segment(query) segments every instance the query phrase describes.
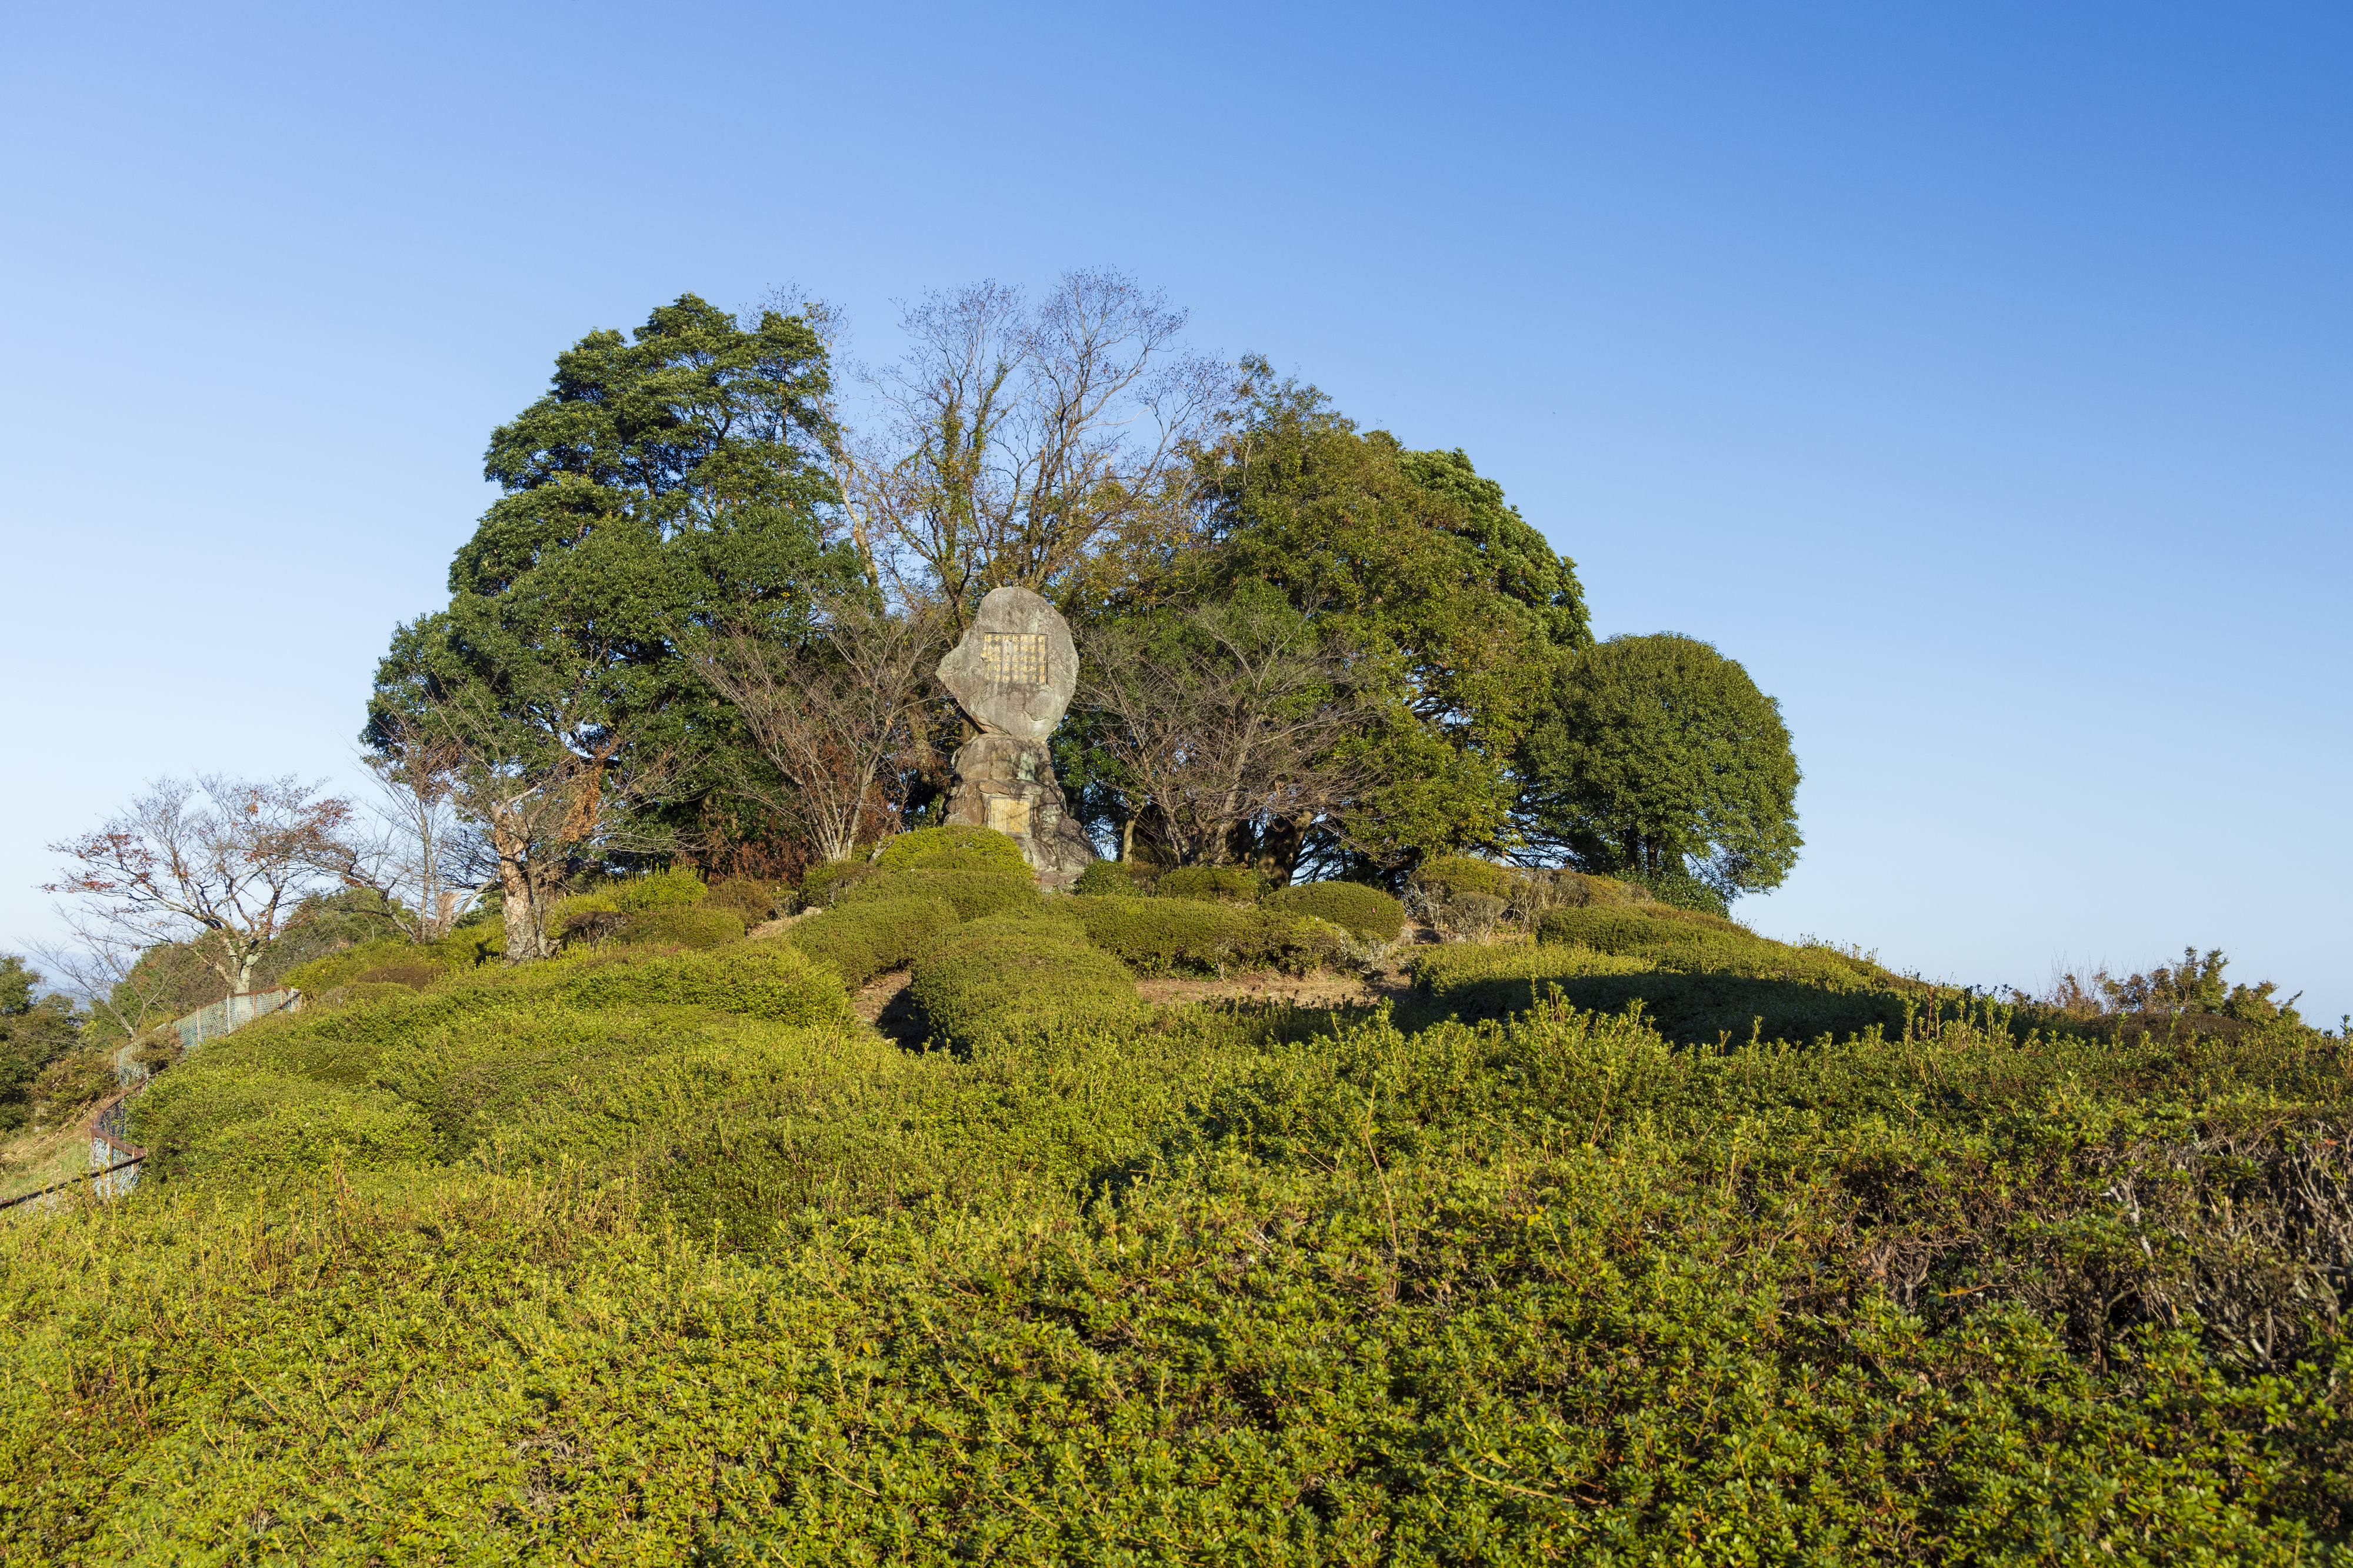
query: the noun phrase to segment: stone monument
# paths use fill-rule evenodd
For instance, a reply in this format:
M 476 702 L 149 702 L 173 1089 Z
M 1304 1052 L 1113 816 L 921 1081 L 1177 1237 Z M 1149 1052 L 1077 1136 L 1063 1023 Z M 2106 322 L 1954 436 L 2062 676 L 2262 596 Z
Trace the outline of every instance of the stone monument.
M 1054 776 L 1047 742 L 1074 694 L 1079 660 L 1067 622 L 1046 600 L 1027 589 L 1007 585 L 987 595 L 965 636 L 937 668 L 940 679 L 981 733 L 957 750 L 945 819 L 948 824 L 983 826 L 1004 832 L 1018 845 L 1042 884 L 1066 888 L 1097 858 L 1082 827 L 1066 815 L 1066 803 Z

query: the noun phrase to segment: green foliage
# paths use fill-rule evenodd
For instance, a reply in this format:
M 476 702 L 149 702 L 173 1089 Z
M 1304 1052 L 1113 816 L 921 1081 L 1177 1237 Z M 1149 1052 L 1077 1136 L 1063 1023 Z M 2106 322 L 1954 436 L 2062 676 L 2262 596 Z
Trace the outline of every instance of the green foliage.
M 1267 894 L 1261 901 L 1262 908 L 1292 915 L 1314 917 L 1337 926 L 1358 937 L 1385 942 L 1395 941 L 1402 931 L 1405 916 L 1401 901 L 1377 888 L 1352 882 L 1324 881 L 1293 885 Z
M 570 959 L 400 999 L 378 1074 L 463 1165 L 389 1169 L 272 1167 L 184 1168 L 123 1203 L 32 1215 L 0 1229 L 12 1398 L 0 1410 L 0 1521 L 27 1561 L 329 1557 L 830 1563 L 849 1546 L 910 1561 L 1101 1562 L 1109 1543 L 1211 1542 L 1235 1562 L 1905 1561 L 2330 1562 L 2348 1544 L 2344 1341 L 2313 1237 L 2342 1235 L 2352 1173 L 2344 1042 L 2296 1029 L 2142 1046 L 2016 1035 L 1982 1005 L 1893 1037 L 1679 1051 L 1638 1020 L 1543 1005 L 1504 1025 L 1304 1026 L 1286 1015 L 1186 1010 L 1161 1029 L 1069 1025 L 921 1056 L 856 1036 L 680 1013 L 584 1015 L 553 1005 L 580 975 Z M 304 1079 L 323 1028 L 357 1029 L 357 1006 L 219 1042 L 225 1065 Z M 942 939 L 1039 945 L 1050 921 L 980 922 Z M 299 1089 L 251 1100 L 228 1127 L 323 1100 Z
M 1470 856 L 1454 854 L 1434 857 L 1419 865 L 1409 878 L 1409 886 L 1419 889 L 1431 889 L 1451 893 L 1470 892 L 1508 901 L 1519 879 L 1508 868 Z
M 415 943 L 399 937 L 382 937 L 315 959 L 285 973 L 281 983 L 312 999 L 353 984 L 389 982 L 414 986 L 430 984 L 433 979 L 465 973 L 496 959 L 502 952 L 502 930 L 493 923 L 458 930 L 431 943 Z
M 921 828 L 896 836 L 885 844 L 874 863 L 880 870 L 890 872 L 925 868 L 964 871 L 995 869 L 1004 875 L 1029 879 L 1035 878 L 1018 844 L 1008 836 L 989 828 L 953 825 Z
M 884 875 L 881 869 L 865 862 L 840 860 L 818 862 L 809 867 L 803 876 L 798 890 L 798 906 L 805 910 L 827 908 L 852 889 Z
M 1341 926 L 1305 912 L 1258 909 L 1186 899 L 1135 899 L 1074 897 L 1064 905 L 1092 942 L 1143 974 L 1220 974 L 1271 969 L 1302 974 L 1322 967 L 1355 969 L 1362 956 Z
M 1070 1029 L 1133 1029 L 1149 1015 L 1150 1007 L 1137 997 L 1132 973 L 1115 958 L 1090 943 L 1079 927 L 1060 921 L 991 918 L 965 923 L 928 942 L 914 961 L 911 982 L 913 997 L 936 1041 L 965 1052 L 997 1042 Z
M 1090 864 L 1078 877 L 1072 889 L 1082 896 L 1130 898 L 1148 896 L 1151 889 L 1136 880 L 1134 866 L 1125 861 L 1098 860 Z
M 1799 773 L 1777 701 L 1759 691 L 1743 668 L 1702 641 L 1672 634 L 1617 637 L 1565 659 L 1550 710 L 1519 747 L 1520 822 L 1532 840 L 1568 850 L 1582 869 L 1644 879 L 1668 902 L 1686 902 L 1682 883 L 1694 877 L 1724 898 L 1779 885 L 1801 847 L 1793 805 Z
M 1160 876 L 1154 890 L 1160 897 L 1238 904 L 1254 903 L 1266 889 L 1265 879 L 1253 869 L 1230 866 L 1195 865 L 1177 868 Z
M 1452 946 L 1432 951 L 1415 961 L 1416 1016 L 1501 1017 L 1535 1006 L 1556 987 L 1574 1005 L 1613 1013 L 1639 1002 L 1656 1026 L 1672 1040 L 1707 1044 L 1752 1037 L 1805 1041 L 1873 1028 L 1901 1032 L 1907 1020 L 1933 1001 L 1930 987 L 1893 976 L 1872 963 L 1820 946 L 1794 947 L 1757 937 L 1726 920 L 1652 904 L 1634 909 L 1591 907 L 1555 910 L 1543 918 L 1537 948 Z
M 786 934 L 786 941 L 799 950 L 833 965 L 848 986 L 858 987 L 881 973 L 906 967 L 924 942 L 959 922 L 956 908 L 937 896 L 913 896 L 844 902 L 829 910 L 795 923 Z
M 997 869 L 912 869 L 865 881 L 839 897 L 835 905 L 839 909 L 873 900 L 936 899 L 952 904 L 960 919 L 969 920 L 1036 909 L 1045 901 L 1025 868 L 1018 879 Z
M 565 984 L 565 994 L 572 1005 L 587 1008 L 643 1005 L 691 1006 L 779 1024 L 807 1026 L 843 1024 L 849 1016 L 838 977 L 803 950 L 783 942 L 761 941 L 705 952 L 692 952 L 589 970 Z
M 682 867 L 619 879 L 612 887 L 617 908 L 625 913 L 698 905 L 708 896 L 709 889 L 692 871 Z
M 1543 709 L 1546 674 L 1557 654 L 1591 642 L 1574 563 L 1555 552 L 1462 452 L 1409 452 L 1387 432 L 1360 433 L 1314 388 L 1275 381 L 1263 361 L 1249 361 L 1243 419 L 1204 465 L 1213 519 L 1209 594 L 1249 581 L 1271 583 L 1363 654 L 1389 684 L 1391 716 L 1363 736 L 1356 752 L 1368 781 L 1346 823 L 1347 839 L 1385 872 L 1419 856 L 1497 837 L 1512 797 L 1505 767 L 1512 749 Z
M 790 901 L 790 892 L 774 885 L 747 877 L 734 877 L 710 885 L 706 902 L 713 907 L 725 909 L 734 913 L 748 928 L 763 923 L 779 914 Z
M 66 998 L 35 994 L 43 978 L 16 955 L 0 955 L 0 1132 L 10 1131 L 29 1122 L 43 1099 L 56 1090 L 43 1088 L 47 1076 L 76 1051 L 79 1022 Z
M 623 915 L 605 941 L 634 944 L 666 944 L 695 949 L 709 949 L 735 942 L 745 936 L 746 925 L 742 916 L 731 909 L 678 903 Z

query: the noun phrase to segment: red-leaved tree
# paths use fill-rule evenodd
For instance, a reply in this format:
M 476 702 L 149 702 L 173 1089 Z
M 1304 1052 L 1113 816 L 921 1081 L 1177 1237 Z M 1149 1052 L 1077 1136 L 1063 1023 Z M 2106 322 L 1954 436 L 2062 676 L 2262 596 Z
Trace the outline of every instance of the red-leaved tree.
M 286 777 L 257 782 L 207 774 L 192 783 L 164 778 L 98 831 L 47 847 L 66 861 L 45 890 L 78 899 L 90 920 L 140 948 L 171 942 L 187 942 L 234 994 L 248 991 L 255 967 L 309 892 L 332 883 L 353 855 L 342 838 L 352 816 L 351 804 Z

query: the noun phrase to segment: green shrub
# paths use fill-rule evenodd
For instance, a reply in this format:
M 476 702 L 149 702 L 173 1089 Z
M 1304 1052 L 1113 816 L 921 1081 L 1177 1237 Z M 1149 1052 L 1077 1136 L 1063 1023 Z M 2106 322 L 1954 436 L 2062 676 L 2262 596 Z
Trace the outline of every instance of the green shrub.
M 844 985 L 856 989 L 878 975 L 908 965 L 922 944 L 959 921 L 955 908 L 940 898 L 917 897 L 847 901 L 823 913 L 799 921 L 786 932 L 785 941 L 797 949 L 834 965 Z
M 338 1158 L 351 1170 L 396 1169 L 431 1163 L 437 1145 L 430 1123 L 417 1109 L 391 1093 L 254 1068 L 188 1064 L 159 1077 L 136 1100 L 136 1133 L 151 1152 L 150 1172 L 163 1180 L 183 1175 L 282 1176 L 325 1167 Z
M 816 862 L 805 871 L 797 891 L 797 905 L 802 911 L 828 908 L 853 889 L 885 874 L 869 863 L 850 860 Z
M 944 826 L 918 829 L 897 836 L 887 842 L 874 863 L 880 870 L 890 872 L 915 868 L 918 861 L 942 855 L 951 858 L 939 863 L 941 869 L 972 869 L 979 866 L 993 866 L 1009 876 L 1034 877 L 1017 843 L 1005 834 L 988 828 L 964 826 Z
M 451 975 L 468 973 L 503 954 L 503 931 L 495 925 L 463 928 L 432 942 L 417 943 L 396 936 L 363 943 L 312 961 L 288 972 L 282 983 L 310 996 L 320 995 L 385 971 L 397 971 L 400 977 L 389 982 L 417 988 Z M 428 966 L 434 973 L 428 979 L 422 971 Z M 371 984 L 388 982 L 370 979 Z
M 1188 899 L 1072 897 L 1067 904 L 1092 942 L 1143 974 L 1156 975 L 1178 973 L 1218 973 L 1240 962 L 1238 952 L 1248 943 L 1258 924 L 1250 910 Z
M 1146 897 L 1152 889 L 1136 879 L 1134 865 L 1127 861 L 1098 860 L 1092 863 L 1079 875 L 1072 890 L 1080 895 L 1096 897 Z
M 1404 929 L 1404 909 L 1399 900 L 1381 889 L 1353 882 L 1327 881 L 1294 885 L 1267 894 L 1261 906 L 1291 914 L 1317 917 L 1362 938 L 1388 942 L 1396 940 Z
M 912 991 L 935 1041 L 966 1051 L 997 1041 L 1060 1029 L 1120 1028 L 1139 1026 L 1151 1010 L 1137 995 L 1133 973 L 1114 958 L 1083 941 L 1076 930 L 1055 921 L 987 919 L 963 924 L 926 943 L 913 965 Z
M 652 1005 L 693 1006 L 783 1024 L 807 1026 L 838 1024 L 849 1016 L 839 977 L 804 949 L 782 942 L 765 941 L 599 967 L 569 979 L 563 989 L 571 1005 L 588 1008 Z
M 710 884 L 704 906 L 728 910 L 743 921 L 747 929 L 776 917 L 790 900 L 790 890 L 750 878 L 735 877 Z
M 1313 916 L 1182 899 L 1133 899 L 1075 897 L 1058 904 L 1083 928 L 1089 940 L 1140 973 L 1150 975 L 1187 973 L 1210 975 L 1270 969 L 1302 974 L 1322 966 L 1349 971 L 1361 966 L 1367 954 L 1343 927 Z
M 1710 933 L 1700 925 L 1650 916 L 1622 909 L 1589 906 L 1552 910 L 1540 920 L 1536 935 L 1540 944 L 1581 946 L 1600 952 L 1621 953 L 1639 952 L 1664 947 L 1701 945 Z
M 1188 866 L 1167 871 L 1158 879 L 1154 890 L 1160 897 L 1240 904 L 1253 903 L 1265 890 L 1265 881 L 1259 872 L 1241 867 Z
M 918 868 L 864 881 L 835 900 L 837 909 L 873 900 L 898 900 L 909 899 L 936 899 L 952 904 L 960 919 L 971 920 L 1037 907 L 1044 902 L 1043 896 L 1027 875 L 1017 879 L 997 870 L 940 870 Z
M 656 907 L 624 914 L 608 940 L 628 944 L 668 944 L 694 949 L 706 949 L 742 940 L 747 931 L 744 918 L 733 910 L 706 905 L 680 904 Z
M 612 888 L 619 911 L 632 913 L 648 910 L 673 909 L 698 904 L 707 897 L 708 888 L 690 868 L 680 867 L 621 879 Z
M 1424 862 L 1409 877 L 1409 885 L 1418 889 L 1440 889 L 1450 893 L 1471 893 L 1509 901 L 1520 878 L 1512 868 L 1472 857 L 1459 854 L 1440 856 Z

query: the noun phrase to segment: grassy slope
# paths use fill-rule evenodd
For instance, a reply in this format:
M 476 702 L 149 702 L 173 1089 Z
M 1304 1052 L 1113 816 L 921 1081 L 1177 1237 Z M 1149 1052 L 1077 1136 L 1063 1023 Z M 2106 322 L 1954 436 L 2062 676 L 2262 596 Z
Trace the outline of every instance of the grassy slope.
M 1165 1011 L 1152 1026 L 1078 1022 L 981 1041 L 969 1056 L 904 1054 L 842 1019 L 833 980 L 773 942 L 699 954 L 607 955 L 395 994 L 227 1041 L 158 1084 L 142 1135 L 174 1152 L 132 1200 L 79 1207 L 0 1231 L 0 1542 L 8 1561 L 702 1562 L 2318 1561 L 2348 1533 L 2352 1357 L 2331 1310 L 2349 1247 L 2344 1042 L 2285 1026 L 2204 1041 L 2084 1041 L 2029 1033 L 2001 1013 L 1915 1007 L 1908 1031 L 1703 1027 L 1756 1003 L 1758 981 L 1808 989 L 1803 954 L 1768 972 L 1629 966 L 1628 954 L 1522 949 L 1515 959 L 1457 953 L 1428 967 L 1432 1008 L 1493 983 L 1526 988 L 1506 1021 L 1433 1024 L 1198 1007 Z M 1578 1011 L 1553 987 L 1651 975 L 1637 991 L 1656 1013 L 1680 1007 L 1682 1048 L 1639 1017 Z M 1776 992 L 1794 1019 L 1904 988 L 1861 973 L 1810 988 L 1831 1000 Z

